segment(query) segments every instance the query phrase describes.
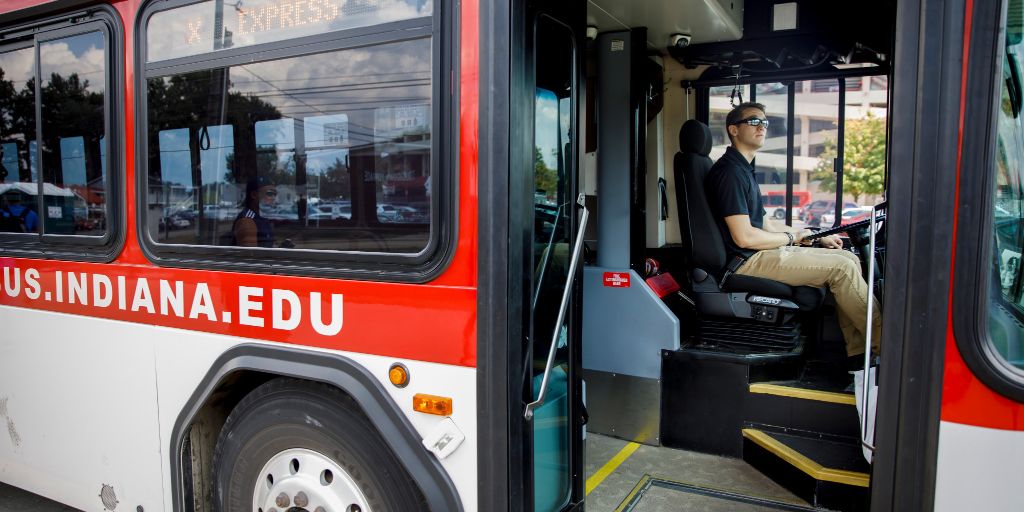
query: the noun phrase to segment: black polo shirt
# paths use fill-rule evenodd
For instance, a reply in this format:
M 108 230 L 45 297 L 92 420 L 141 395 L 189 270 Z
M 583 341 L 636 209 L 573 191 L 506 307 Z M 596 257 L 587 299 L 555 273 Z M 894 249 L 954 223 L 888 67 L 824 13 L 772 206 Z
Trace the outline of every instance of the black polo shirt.
M 755 177 L 755 169 L 740 152 L 730 146 L 722 157 L 711 167 L 705 180 L 705 193 L 710 207 L 725 244 L 729 262 L 737 255 L 747 258 L 754 254 L 756 250 L 741 248 L 734 242 L 724 218 L 735 215 L 748 215 L 752 226 L 763 229 L 763 220 L 766 212 L 761 198 L 760 190 Z

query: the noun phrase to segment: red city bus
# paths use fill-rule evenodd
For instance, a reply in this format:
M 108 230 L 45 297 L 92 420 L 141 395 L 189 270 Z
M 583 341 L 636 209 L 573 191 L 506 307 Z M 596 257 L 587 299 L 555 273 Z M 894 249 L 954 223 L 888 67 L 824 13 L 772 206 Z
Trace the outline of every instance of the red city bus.
M 897 2 L 658 1 L 639 10 L 626 0 L 580 2 L 381 0 L 12 0 L 0 5 L 0 251 L 2 255 L 0 370 L 0 481 L 77 508 L 155 510 L 677 510 L 1018 510 L 1014 484 L 1024 468 L 1024 238 L 1022 32 L 1024 9 L 1018 0 L 901 0 Z M 725 150 L 724 114 L 746 99 L 764 104 L 771 125 L 754 172 L 762 184 L 785 185 L 785 205 L 862 193 L 882 197 L 870 219 L 818 233 L 845 232 L 883 313 L 881 353 L 850 366 L 828 290 L 732 279 L 717 257 L 697 168 Z M 849 374 L 870 365 L 878 387 Z

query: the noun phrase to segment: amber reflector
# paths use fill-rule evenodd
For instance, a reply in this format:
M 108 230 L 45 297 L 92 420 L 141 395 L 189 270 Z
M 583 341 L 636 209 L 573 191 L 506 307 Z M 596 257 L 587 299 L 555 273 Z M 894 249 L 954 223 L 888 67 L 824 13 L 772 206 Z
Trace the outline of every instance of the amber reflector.
M 451 416 L 453 407 L 451 398 L 424 394 L 416 394 L 413 398 L 413 409 L 418 412 L 437 415 Z
M 389 371 L 389 379 L 392 384 L 398 387 L 405 387 L 409 381 L 409 371 L 402 365 L 397 363 L 392 365 Z

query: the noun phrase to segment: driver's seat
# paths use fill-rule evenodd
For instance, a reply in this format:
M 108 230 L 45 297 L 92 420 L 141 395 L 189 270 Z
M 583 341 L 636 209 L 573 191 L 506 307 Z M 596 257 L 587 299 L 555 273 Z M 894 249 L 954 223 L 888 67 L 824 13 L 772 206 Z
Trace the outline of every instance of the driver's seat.
M 701 342 L 761 350 L 792 349 L 799 343 L 800 326 L 796 319 L 797 313 L 814 311 L 820 307 L 825 295 L 825 289 L 802 286 L 793 287 L 777 281 L 735 274 L 739 262 L 727 262 L 727 252 L 705 196 L 704 181 L 712 165 L 709 155 L 712 145 L 710 128 L 697 120 L 688 120 L 680 129 L 680 151 L 674 158 L 674 173 L 682 242 L 685 251 L 698 313 L 698 336 Z

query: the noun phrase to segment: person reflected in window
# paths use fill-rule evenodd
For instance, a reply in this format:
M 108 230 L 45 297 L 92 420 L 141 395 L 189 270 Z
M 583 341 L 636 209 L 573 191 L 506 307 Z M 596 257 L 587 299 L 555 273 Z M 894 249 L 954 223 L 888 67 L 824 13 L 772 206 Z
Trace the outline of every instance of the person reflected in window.
M 16 192 L 4 194 L 2 204 L 0 207 L 0 231 L 32 233 L 37 232 L 38 228 L 38 216 L 35 210 L 23 204 L 21 194 Z
M 306 220 L 308 211 L 308 201 L 305 194 L 301 194 L 296 202 L 298 218 L 299 222 L 303 222 Z
M 277 201 L 277 187 L 262 178 L 249 178 L 246 187 L 246 193 L 243 208 L 234 221 L 233 230 L 236 245 L 248 247 L 273 247 L 274 240 L 273 227 L 272 223 L 261 215 L 261 209 L 272 209 Z

